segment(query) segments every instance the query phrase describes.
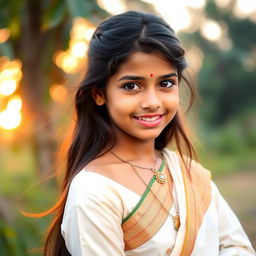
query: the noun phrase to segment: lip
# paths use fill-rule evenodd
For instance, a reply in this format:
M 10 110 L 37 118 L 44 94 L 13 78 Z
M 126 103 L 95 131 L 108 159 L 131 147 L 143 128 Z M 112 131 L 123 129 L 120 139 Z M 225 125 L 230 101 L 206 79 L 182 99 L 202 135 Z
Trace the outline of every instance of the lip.
M 145 114 L 147 115 L 133 116 L 133 118 L 134 120 L 141 125 L 145 127 L 149 127 L 150 128 L 158 126 L 161 122 L 163 118 L 164 114 Z M 148 121 L 140 119 L 141 118 L 156 118 L 156 119 L 152 121 Z

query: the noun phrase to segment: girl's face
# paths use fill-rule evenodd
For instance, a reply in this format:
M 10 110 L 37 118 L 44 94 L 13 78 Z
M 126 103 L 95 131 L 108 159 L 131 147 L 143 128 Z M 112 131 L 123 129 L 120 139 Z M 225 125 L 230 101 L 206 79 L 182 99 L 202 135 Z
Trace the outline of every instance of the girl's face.
M 178 80 L 177 69 L 171 64 L 159 55 L 152 53 L 134 52 L 127 61 L 120 65 L 118 72 L 111 77 L 106 86 L 106 91 L 105 96 L 98 94 L 95 98 L 97 105 L 106 104 L 111 120 L 114 124 L 117 137 L 122 136 L 144 141 L 154 140 L 170 122 L 173 118 L 178 108 L 179 101 L 178 86 Z

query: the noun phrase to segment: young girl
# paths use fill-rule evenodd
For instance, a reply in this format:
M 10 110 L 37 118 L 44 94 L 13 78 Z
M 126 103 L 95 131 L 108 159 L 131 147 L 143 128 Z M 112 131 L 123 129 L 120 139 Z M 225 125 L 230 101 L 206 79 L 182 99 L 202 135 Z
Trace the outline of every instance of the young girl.
M 104 20 L 97 28 L 91 40 L 88 53 L 88 65 L 85 77 L 76 95 L 76 110 L 77 118 L 72 143 L 69 148 L 66 174 L 61 198 L 54 209 L 57 213 L 46 240 L 44 255 L 51 256 L 63 255 L 82 256 L 162 256 L 167 255 L 180 256 L 254 255 L 254 251 L 237 218 L 224 200 L 211 180 L 210 173 L 192 159 L 193 148 L 184 130 L 180 116 L 179 97 L 179 83 L 184 79 L 191 92 L 191 102 L 195 94 L 194 89 L 183 76 L 184 71 L 187 66 L 183 50 L 173 30 L 160 18 L 148 13 L 130 11 Z M 172 144 L 176 145 L 177 152 L 170 151 L 166 147 Z M 188 156 L 183 156 L 186 151 Z

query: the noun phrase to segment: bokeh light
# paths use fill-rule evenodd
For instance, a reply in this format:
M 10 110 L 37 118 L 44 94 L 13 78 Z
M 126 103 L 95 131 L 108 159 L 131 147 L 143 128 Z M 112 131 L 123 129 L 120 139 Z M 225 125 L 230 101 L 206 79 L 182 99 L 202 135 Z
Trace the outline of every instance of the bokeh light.
M 206 20 L 202 25 L 200 31 L 203 37 L 204 37 L 208 40 L 213 41 L 218 41 L 222 35 L 222 31 L 221 27 L 216 21 L 212 20 Z
M 188 2 L 185 0 L 176 1 L 162 0 L 157 1 L 157 2 L 153 0 L 144 0 L 144 1 L 152 4 L 155 8 L 163 17 L 172 27 L 176 32 L 183 30 L 189 27 L 192 21 L 192 18 L 190 13 L 186 7 L 186 6 Z
M 19 95 L 16 95 L 12 96 L 7 105 L 7 109 L 14 111 L 20 111 L 22 107 L 22 100 L 20 96 Z
M 85 41 L 81 41 L 73 40 L 70 42 L 70 52 L 72 56 L 73 54 L 73 56 L 78 58 L 82 58 L 84 57 L 86 53 L 88 48 L 88 43 L 87 45 Z
M 22 78 L 22 73 L 21 69 L 22 65 L 20 60 L 13 60 L 11 61 L 7 58 L 1 58 L 0 65 L 0 94 L 7 103 L 4 110 L 0 114 L 0 127 L 7 130 L 11 130 L 16 128 L 20 125 L 22 118 L 21 107 L 22 109 L 22 101 L 20 95 L 13 95 L 16 91 L 18 87 L 19 83 Z
M 9 130 L 17 128 L 20 124 L 22 119 L 21 111 L 22 105 L 22 101 L 20 96 L 16 95 L 14 95 L 8 101 L 6 109 L 1 112 L 0 113 L 0 126 L 4 129 Z
M 0 43 L 3 43 L 9 39 L 10 35 L 10 30 L 7 28 L 4 28 L 0 29 Z
M 242 18 L 246 18 L 252 14 L 256 12 L 256 1 L 248 0 L 237 0 L 236 3 L 234 10 L 234 14 L 239 18 L 244 19 Z
M 79 71 L 86 59 L 86 55 L 88 48 L 88 43 L 91 37 L 94 32 L 95 28 L 91 23 L 84 18 L 78 17 L 80 18 L 75 18 L 73 22 L 73 26 L 70 33 L 70 37 L 69 48 L 65 51 L 60 51 L 54 54 L 53 59 L 57 66 L 62 69 L 66 73 L 75 73 Z
M 97 0 L 97 4 L 102 8 L 103 8 L 107 11 L 112 14 L 116 14 L 121 13 L 125 11 L 126 11 L 126 7 L 123 1 L 121 0 L 110 0 L 112 1 L 106 0 Z
M 17 85 L 16 81 L 14 79 L 10 79 L 8 80 L 4 80 L 0 81 L 0 93 L 5 96 L 8 96 L 12 94 L 16 91 Z
M 58 84 L 53 84 L 50 88 L 50 95 L 52 99 L 58 102 L 65 102 L 66 98 L 67 100 L 68 93 L 67 89 L 62 85 Z

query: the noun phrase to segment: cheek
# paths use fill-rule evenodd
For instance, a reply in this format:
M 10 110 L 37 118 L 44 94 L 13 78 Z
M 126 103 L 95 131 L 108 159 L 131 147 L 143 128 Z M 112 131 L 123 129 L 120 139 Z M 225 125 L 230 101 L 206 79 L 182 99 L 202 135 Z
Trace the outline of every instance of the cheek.
M 130 117 L 130 116 L 134 111 L 134 101 L 128 100 L 121 97 L 116 97 L 115 99 L 111 99 L 107 105 L 107 108 L 109 112 L 111 118 L 115 120 L 116 121 L 125 120 L 125 119 Z M 119 119 L 117 120 L 114 119 Z
M 176 95 L 176 93 L 171 95 L 165 99 L 165 107 L 169 109 L 169 110 L 173 110 L 174 111 L 178 108 L 179 104 L 179 97 L 178 92 Z

